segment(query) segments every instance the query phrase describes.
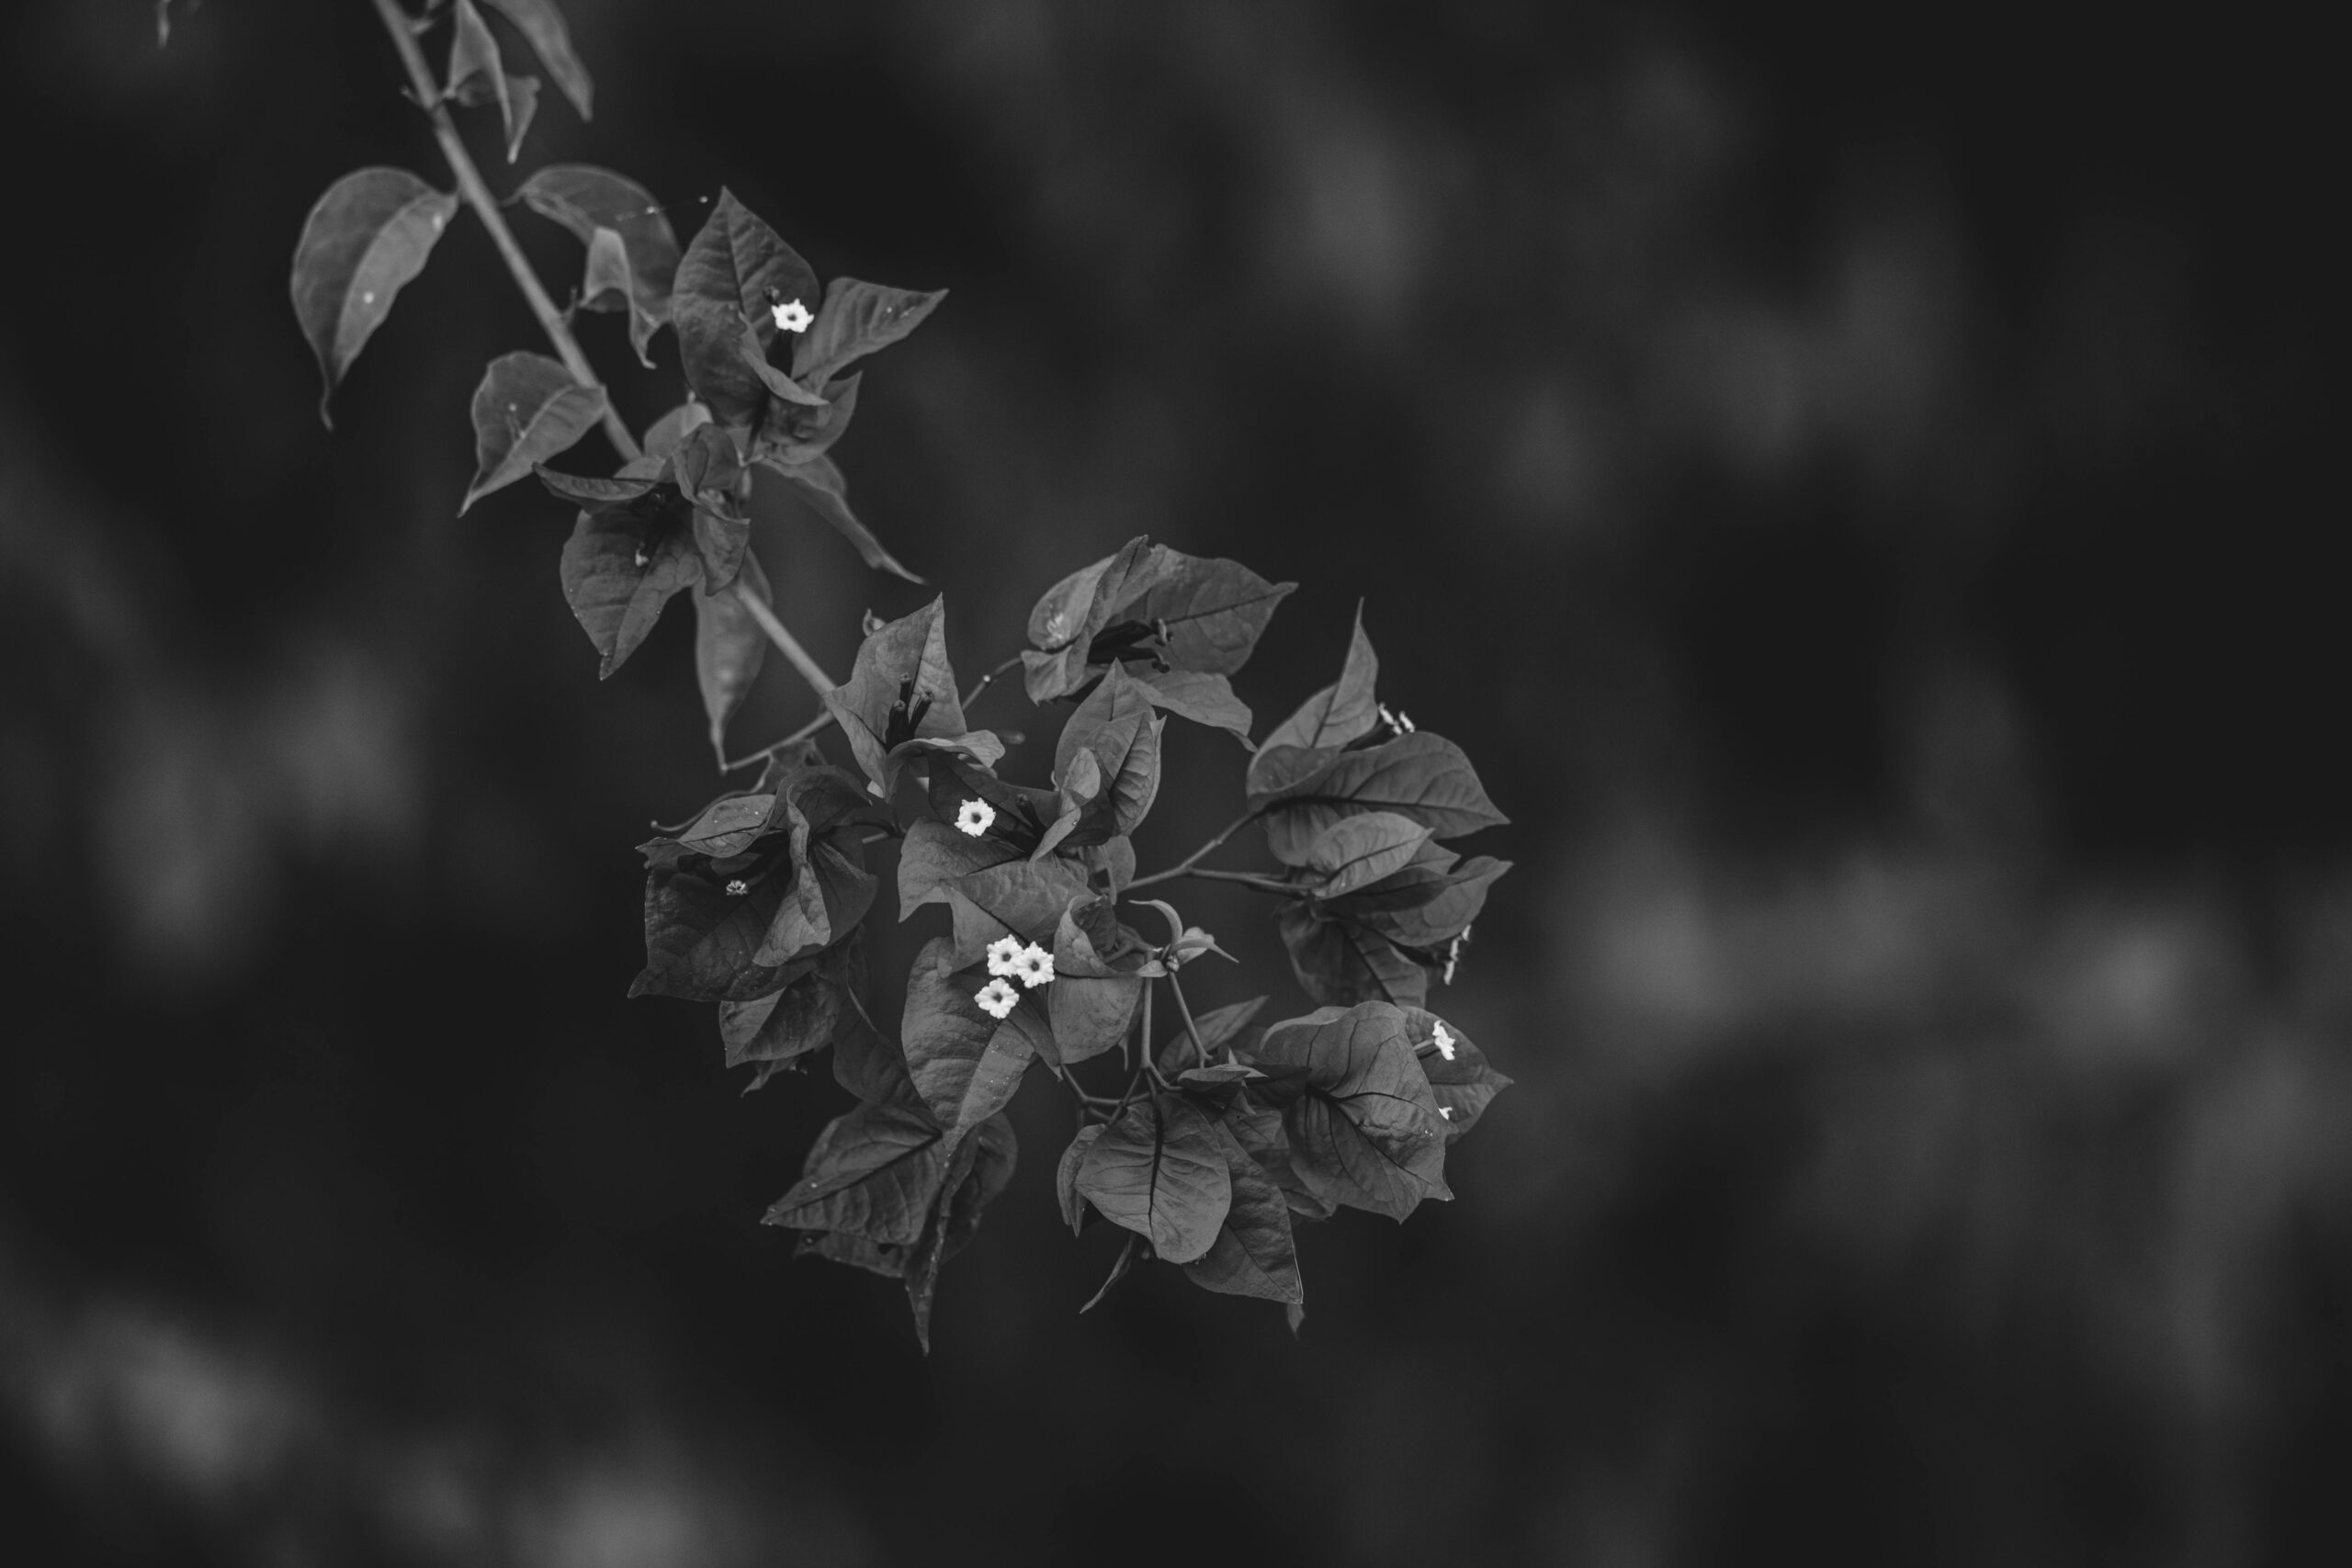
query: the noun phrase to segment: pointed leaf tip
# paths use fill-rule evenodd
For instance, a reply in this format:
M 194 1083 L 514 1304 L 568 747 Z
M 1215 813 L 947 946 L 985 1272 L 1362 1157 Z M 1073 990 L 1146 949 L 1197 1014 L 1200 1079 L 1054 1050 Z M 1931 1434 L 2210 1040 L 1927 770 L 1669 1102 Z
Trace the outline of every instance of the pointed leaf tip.
M 537 465 L 571 448 L 602 418 L 607 401 L 604 389 L 581 386 L 561 364 L 545 355 L 516 351 L 492 361 L 473 396 L 471 411 L 477 443 L 478 470 L 460 505 L 461 515 L 480 498 L 530 475 Z

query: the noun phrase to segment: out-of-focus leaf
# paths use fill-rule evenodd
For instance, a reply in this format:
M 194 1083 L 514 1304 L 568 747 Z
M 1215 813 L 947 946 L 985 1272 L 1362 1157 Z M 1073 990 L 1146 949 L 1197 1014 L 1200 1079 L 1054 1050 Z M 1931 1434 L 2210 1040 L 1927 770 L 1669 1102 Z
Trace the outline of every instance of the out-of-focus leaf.
M 1339 681 L 1310 696 L 1293 715 L 1269 733 L 1249 772 L 1248 785 L 1252 794 L 1267 793 L 1275 784 L 1266 776 L 1261 759 L 1274 748 L 1284 747 L 1310 750 L 1340 749 L 1372 732 L 1379 721 L 1375 687 L 1379 660 L 1363 628 L 1360 604 L 1350 648 Z
M 925 944 L 910 970 L 900 1037 L 912 1081 L 933 1115 L 953 1134 L 985 1120 L 1009 1105 L 1036 1055 L 1029 1030 L 1019 1021 L 1021 1009 L 1001 1021 L 988 1015 L 974 999 L 986 976 L 954 969 L 954 943 L 939 937 Z
M 695 659 L 697 680 L 706 709 L 709 738 L 717 761 L 726 761 L 724 740 L 727 725 L 750 690 L 763 666 L 768 643 L 763 631 L 736 593 L 695 595 L 696 615 Z M 772 603 L 772 592 L 757 558 L 746 552 L 741 558 L 740 587 L 764 603 Z
M 615 309 L 618 303 L 605 299 L 594 254 L 599 229 L 617 234 L 627 264 L 628 299 L 633 314 L 632 337 L 641 359 L 653 326 L 669 320 L 671 295 L 682 254 L 668 218 L 648 189 L 622 175 L 595 165 L 560 163 L 537 169 L 515 194 L 529 207 L 571 231 L 590 251 L 588 279 L 582 283 L 582 305 L 593 310 Z
M 1160 1094 L 1135 1100 L 1108 1124 L 1083 1156 L 1074 1183 L 1075 1190 L 1108 1220 L 1148 1239 L 1159 1258 L 1181 1265 L 1204 1257 L 1214 1245 L 1231 1206 L 1233 1191 L 1229 1169 L 1207 1116 L 1178 1094 Z
M 458 199 L 401 169 L 371 166 L 345 175 L 329 187 L 310 212 L 295 252 L 288 286 L 298 322 L 320 364 L 323 383 L 320 412 L 329 427 L 328 399 L 390 310 L 398 292 L 421 271 L 456 209 Z
M 456 0 L 453 38 L 444 95 L 470 107 L 495 102 L 500 110 L 509 164 L 513 163 L 537 108 L 537 78 L 513 76 L 505 71 L 498 45 L 472 0 Z
M 1272 1025 L 1250 1054 L 1252 1063 L 1274 1075 L 1295 1074 L 1299 1090 L 1284 1110 L 1285 1125 L 1293 1153 L 1326 1182 L 1340 1202 L 1403 1220 L 1424 1198 L 1451 1198 L 1443 1179 L 1446 1120 L 1416 1056 L 1406 1013 L 1385 1001 L 1368 1001 L 1345 1010 L 1327 1007 L 1306 1017 Z
M 793 345 L 793 375 L 806 385 L 817 386 L 857 359 L 903 339 L 925 320 L 945 296 L 945 290 L 925 292 L 898 289 L 847 277 L 835 277 L 827 288 L 824 301 L 810 326 Z
M 489 4 L 507 17 L 528 41 L 541 62 L 583 120 L 593 118 L 593 85 L 589 74 L 571 47 L 567 24 L 553 0 L 488 0 Z
M 672 318 L 679 338 L 682 364 L 689 385 L 722 424 L 745 427 L 757 419 L 769 391 L 758 369 L 775 333 L 772 306 L 792 300 L 813 301 L 817 297 L 816 279 L 807 263 L 768 226 L 723 188 L 710 215 L 687 247 L 677 267 L 671 297 Z
M 529 475 L 537 465 L 566 451 L 600 421 L 607 403 L 604 388 L 582 387 L 560 363 L 539 354 L 517 351 L 492 361 L 472 397 L 471 412 L 477 444 L 478 470 L 460 505 L 461 515 L 478 499 Z
M 1422 730 L 1364 750 L 1318 754 L 1269 747 L 1259 757 L 1279 777 L 1303 758 L 1313 760 L 1301 777 L 1270 793 L 1252 792 L 1250 804 L 1262 815 L 1272 853 L 1288 864 L 1300 864 L 1318 836 L 1344 816 L 1360 812 L 1390 811 L 1428 826 L 1436 837 L 1451 839 L 1510 820 L 1493 807 L 1466 756 L 1450 741 Z
M 1239 1143 L 1233 1132 L 1219 1121 L 1211 1127 L 1230 1175 L 1231 1201 L 1223 1226 L 1206 1254 L 1182 1268 L 1194 1283 L 1212 1291 L 1291 1303 L 1303 1303 L 1304 1294 L 1287 1204 L 1281 1190 Z
M 764 465 L 791 484 L 795 494 L 854 545 L 863 560 L 872 569 L 886 571 L 922 586 L 927 581 L 900 562 L 853 513 L 846 500 L 846 478 L 830 457 L 819 452 L 803 461 L 787 464 L 770 462 Z

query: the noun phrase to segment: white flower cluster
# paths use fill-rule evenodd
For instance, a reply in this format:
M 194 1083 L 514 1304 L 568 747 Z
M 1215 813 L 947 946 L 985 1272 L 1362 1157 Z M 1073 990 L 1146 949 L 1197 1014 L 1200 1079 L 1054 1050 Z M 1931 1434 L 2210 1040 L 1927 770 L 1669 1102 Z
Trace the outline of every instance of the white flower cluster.
M 1380 717 L 1395 731 L 1401 734 L 1409 734 L 1415 732 L 1416 727 L 1407 715 L 1400 710 L 1392 711 L 1385 704 L 1378 704 L 1377 708 Z
M 1001 1020 L 1010 1014 L 1020 995 L 1009 982 L 1016 978 L 1025 989 L 1051 983 L 1055 977 L 1053 953 L 1035 943 L 1025 943 L 1009 933 L 989 945 L 987 951 L 988 965 L 993 979 L 977 994 L 976 1000 L 990 1016 Z
M 775 327 L 779 330 L 795 333 L 804 333 L 814 321 L 811 314 L 797 299 L 771 306 Z
M 1433 1021 L 1433 1043 L 1441 1057 L 1448 1063 L 1455 1058 L 1455 1039 L 1442 1021 Z
M 727 896 L 740 897 L 749 894 L 749 885 L 744 879 L 737 878 L 729 881 L 726 886 L 724 890 Z
M 967 799 L 961 803 L 954 826 L 960 831 L 976 839 L 987 832 L 996 818 L 996 811 L 987 802 L 978 799 Z

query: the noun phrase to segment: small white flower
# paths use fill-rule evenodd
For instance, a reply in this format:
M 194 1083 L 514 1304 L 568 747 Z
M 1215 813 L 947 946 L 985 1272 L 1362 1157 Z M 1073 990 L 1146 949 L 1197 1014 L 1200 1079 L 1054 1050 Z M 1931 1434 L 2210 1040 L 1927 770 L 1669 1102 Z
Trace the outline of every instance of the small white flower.
M 725 893 L 730 897 L 743 897 L 749 893 L 749 885 L 744 879 L 737 878 L 729 881 L 725 887 Z
M 1392 711 L 1385 703 L 1377 705 L 1380 717 L 1387 723 L 1392 729 L 1401 734 L 1414 733 L 1416 728 L 1408 716 L 1400 710 Z
M 1442 1060 L 1450 1062 L 1455 1058 L 1455 1039 L 1442 1021 L 1433 1021 L 1433 1043 Z
M 977 799 L 966 799 L 959 807 L 955 824 L 957 829 L 968 836 L 977 838 L 986 833 L 996 819 L 996 811 L 987 802 Z
M 1450 1121 L 1453 1112 L 1453 1108 L 1450 1106 L 1440 1106 L 1439 1113 L 1442 1119 Z
M 812 323 L 813 318 L 808 310 L 797 299 L 773 305 L 772 311 L 775 327 L 779 330 L 795 333 L 804 333 Z
M 1019 994 L 1001 976 L 990 980 L 977 995 L 975 999 L 983 1010 L 998 1020 L 1006 1018 L 1018 1003 Z
M 1465 926 L 1462 932 L 1450 943 L 1447 950 L 1442 979 L 1442 984 L 1451 985 L 1461 958 L 1462 951 L 1470 942 L 1472 930 L 1471 926 Z
M 1035 943 L 1030 943 L 1011 959 L 1011 972 L 1021 980 L 1024 987 L 1032 988 L 1052 982 L 1055 977 L 1053 954 Z
M 1023 944 L 1019 937 L 1009 934 L 989 944 L 987 950 L 989 974 L 997 977 L 1010 977 L 1018 973 Z

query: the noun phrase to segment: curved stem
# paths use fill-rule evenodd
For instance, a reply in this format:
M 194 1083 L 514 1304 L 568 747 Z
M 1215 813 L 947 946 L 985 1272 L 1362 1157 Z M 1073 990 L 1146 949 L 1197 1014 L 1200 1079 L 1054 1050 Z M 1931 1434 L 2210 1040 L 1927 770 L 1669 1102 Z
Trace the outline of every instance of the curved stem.
M 394 0 L 372 0 L 409 77 L 413 98 L 427 116 L 445 159 L 457 180 L 462 197 L 484 224 L 515 283 L 567 370 L 582 388 L 604 389 L 569 325 L 520 247 L 449 115 L 417 39 L 411 19 Z M 739 581 L 734 591 L 738 599 L 800 675 L 821 696 L 836 684 L 750 588 Z M 605 434 L 624 463 L 640 457 L 643 450 L 607 396 L 600 418 Z
M 1227 871 L 1204 868 L 1195 868 L 1181 871 L 1171 871 L 1162 874 L 1191 879 L 1226 882 L 1280 896 L 1293 897 L 1300 895 L 1303 890 L 1300 886 L 1256 873 Z
M 1201 860 L 1219 847 L 1234 833 L 1255 818 L 1257 813 L 1253 810 L 1244 812 L 1213 837 L 1172 867 L 1135 879 L 1128 885 L 1130 889 L 1148 886 L 1190 874 Z
M 1197 1065 L 1205 1067 L 1208 1064 L 1208 1055 L 1175 971 L 1170 969 L 1168 977 L 1187 1032 L 1194 1048 Z
M 993 681 L 1020 664 L 1022 656 L 1016 652 L 981 676 L 969 691 L 961 697 L 960 705 L 968 709 Z

